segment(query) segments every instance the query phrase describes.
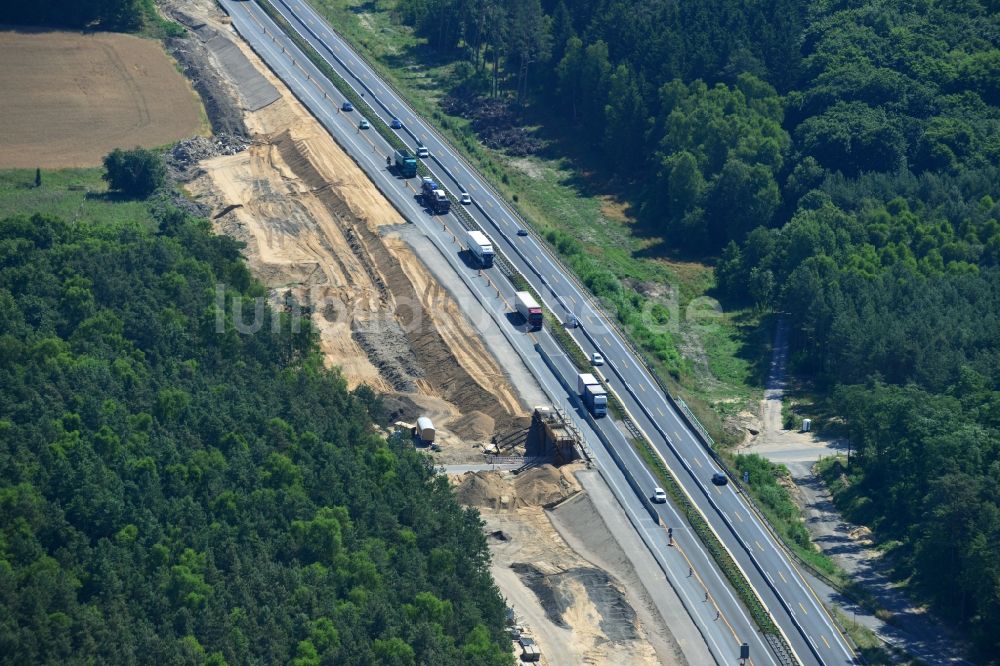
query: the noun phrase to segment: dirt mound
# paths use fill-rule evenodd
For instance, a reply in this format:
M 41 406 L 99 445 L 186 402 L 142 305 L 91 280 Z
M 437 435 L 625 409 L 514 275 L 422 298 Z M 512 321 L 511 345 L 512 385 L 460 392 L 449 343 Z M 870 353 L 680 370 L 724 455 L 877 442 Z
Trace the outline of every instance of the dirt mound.
M 218 134 L 210 138 L 201 136 L 194 137 L 178 142 L 166 155 L 165 161 L 172 178 L 184 182 L 189 181 L 202 173 L 197 164 L 203 160 L 222 155 L 232 155 L 247 149 L 249 141 L 240 136 L 229 134 Z
M 574 567 L 553 573 L 547 572 L 532 564 L 517 561 L 510 566 L 529 589 L 534 592 L 550 620 L 558 627 L 567 628 L 581 624 L 576 618 L 583 613 L 592 621 L 596 619 L 601 632 L 612 642 L 631 641 L 641 638 L 637 629 L 635 612 L 617 583 L 605 571 L 594 567 Z
M 486 508 L 499 508 L 502 503 L 509 499 L 510 486 L 500 477 L 499 473 L 491 472 L 470 472 L 465 474 L 456 489 L 456 497 L 462 505 Z
M 569 480 L 556 468 L 551 465 L 544 465 L 527 470 L 515 477 L 514 486 L 518 505 L 525 506 L 537 506 L 551 503 L 573 494 L 580 488 L 574 482 Z
M 873 542 L 871 529 L 866 526 L 861 526 L 850 531 L 849 534 L 850 538 L 865 546 L 870 546 Z
M 495 422 L 494 418 L 477 410 L 474 410 L 449 424 L 449 429 L 458 436 L 468 442 L 483 442 L 488 441 L 495 429 Z
M 543 506 L 570 496 L 579 491 L 579 487 L 572 475 L 566 475 L 551 465 L 546 464 L 528 470 L 518 475 L 502 472 L 469 472 L 461 476 L 456 488 L 456 496 L 461 504 L 496 509 L 506 508 L 511 509 L 523 507 Z

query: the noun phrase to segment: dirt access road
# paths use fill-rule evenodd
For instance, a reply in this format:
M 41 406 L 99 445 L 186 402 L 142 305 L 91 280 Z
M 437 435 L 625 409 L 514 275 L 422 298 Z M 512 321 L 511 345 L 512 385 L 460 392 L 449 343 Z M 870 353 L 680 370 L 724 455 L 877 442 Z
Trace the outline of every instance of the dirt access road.
M 802 432 L 799 428 L 787 429 L 783 428 L 782 405 L 786 391 L 786 363 L 788 355 L 787 322 L 781 320 L 776 328 L 770 372 L 761 406 L 761 431 L 738 452 L 759 454 L 772 462 L 785 465 L 793 483 L 792 496 L 805 516 L 805 523 L 815 545 L 872 595 L 891 621 L 886 621 L 858 606 L 851 605 L 847 610 L 857 622 L 862 623 L 888 644 L 929 663 L 942 664 L 964 664 L 962 653 L 964 648 L 956 638 L 923 608 L 916 605 L 892 581 L 881 553 L 873 547 L 869 530 L 850 523 L 838 512 L 824 483 L 812 470 L 820 458 L 832 455 L 844 455 L 848 444 L 842 440 L 824 438 L 813 432 Z
M 116 147 L 158 147 L 207 130 L 201 105 L 190 84 L 177 70 L 158 42 L 122 34 L 0 30 L 0 119 L 0 168 L 47 168 L 99 166 L 103 157 Z

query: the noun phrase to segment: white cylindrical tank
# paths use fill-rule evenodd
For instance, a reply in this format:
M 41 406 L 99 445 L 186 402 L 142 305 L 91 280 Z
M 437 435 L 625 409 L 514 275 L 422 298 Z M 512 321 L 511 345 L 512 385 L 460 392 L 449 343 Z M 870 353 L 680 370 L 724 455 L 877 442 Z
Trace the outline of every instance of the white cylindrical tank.
M 431 420 L 428 417 L 422 416 L 417 419 L 417 434 L 422 441 L 429 442 L 433 442 L 435 438 L 435 430 Z
M 803 432 L 807 432 L 811 430 L 811 419 L 807 418 L 805 418 L 802 422 L 802 430 Z

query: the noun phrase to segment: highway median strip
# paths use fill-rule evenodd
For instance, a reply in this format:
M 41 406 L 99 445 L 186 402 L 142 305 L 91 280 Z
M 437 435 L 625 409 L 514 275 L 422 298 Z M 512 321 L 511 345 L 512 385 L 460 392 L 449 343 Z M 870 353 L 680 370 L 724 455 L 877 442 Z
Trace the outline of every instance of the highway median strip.
M 662 485 L 674 505 L 684 517 L 693 531 L 702 542 L 728 580 L 743 604 L 749 612 L 754 622 L 763 633 L 781 637 L 780 631 L 744 575 L 702 515 L 695 509 L 681 489 L 679 483 L 654 450 L 652 446 L 645 437 L 637 437 L 630 440 L 632 444 Z
M 645 437 L 638 437 L 631 440 L 649 467 L 660 480 L 674 504 L 684 515 L 695 534 L 699 537 L 734 589 L 760 630 L 783 644 L 788 654 L 792 652 L 777 626 L 736 563 L 700 513 L 691 504 L 673 475 Z M 255 0 L 268 15 L 356 109 L 366 108 L 367 103 L 350 85 L 280 14 L 268 0 Z M 551 311 L 545 308 L 545 318 L 549 323 L 548 330 L 580 372 L 590 371 L 590 362 L 586 354 Z M 409 149 L 379 117 L 375 115 L 370 124 L 394 149 Z M 511 273 L 508 277 L 516 289 L 529 292 L 542 304 L 542 299 L 526 278 L 511 265 Z M 622 419 L 627 418 L 626 411 L 615 393 L 609 391 L 609 407 L 615 415 Z M 418 162 L 418 175 L 430 175 L 425 165 Z
M 370 108 L 365 98 L 358 94 L 354 89 L 301 34 L 300 35 L 277 10 L 269 0 L 254 0 L 264 11 L 320 71 L 360 113 L 362 109 Z M 370 126 L 388 142 L 393 149 L 410 150 L 376 113 L 370 120 Z M 426 166 L 418 161 L 417 168 L 418 176 L 431 175 Z M 335 100 L 330 100 L 336 109 L 341 105 Z

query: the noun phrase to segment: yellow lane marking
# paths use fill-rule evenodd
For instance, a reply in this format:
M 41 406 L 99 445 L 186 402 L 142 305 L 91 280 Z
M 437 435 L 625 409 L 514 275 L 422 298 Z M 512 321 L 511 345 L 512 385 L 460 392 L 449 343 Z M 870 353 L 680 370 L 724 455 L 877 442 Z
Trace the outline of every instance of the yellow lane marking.
M 807 610 L 801 602 L 798 603 L 798 604 L 804 613 L 808 614 L 808 612 Z
M 821 638 L 828 649 L 831 647 L 825 636 L 826 635 L 821 635 Z
M 783 582 L 785 582 L 787 585 L 787 579 L 786 579 L 781 571 L 778 572 Z
M 604 340 L 605 344 L 610 345 L 611 343 L 608 337 L 609 336 L 603 336 L 603 342 Z
M 658 407 L 656 407 L 657 412 L 659 413 L 661 417 L 665 417 L 665 415 L 663 411 Z
M 743 520 L 739 512 L 738 511 L 734 511 L 734 515 L 735 517 L 738 521 L 743 522 Z
M 695 462 L 701 469 L 702 465 L 699 459 L 694 459 Z
M 494 206 L 492 202 L 488 200 L 487 203 L 492 209 Z
M 640 390 L 644 391 L 646 390 L 643 384 L 640 384 L 639 386 Z
M 765 550 L 761 543 L 757 540 L 755 540 L 755 543 L 758 548 L 762 551 L 764 551 Z

